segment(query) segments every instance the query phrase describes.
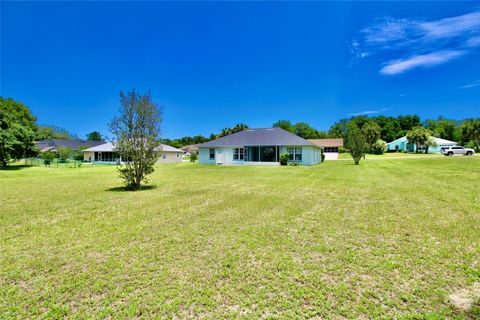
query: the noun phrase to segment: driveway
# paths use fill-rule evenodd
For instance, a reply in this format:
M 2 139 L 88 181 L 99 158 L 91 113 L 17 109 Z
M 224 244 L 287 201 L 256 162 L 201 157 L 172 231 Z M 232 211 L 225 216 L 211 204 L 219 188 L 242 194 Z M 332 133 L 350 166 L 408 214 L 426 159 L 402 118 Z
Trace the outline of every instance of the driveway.
M 325 161 L 334 160 L 338 160 L 339 153 L 331 152 L 327 152 L 323 154 L 325 154 Z

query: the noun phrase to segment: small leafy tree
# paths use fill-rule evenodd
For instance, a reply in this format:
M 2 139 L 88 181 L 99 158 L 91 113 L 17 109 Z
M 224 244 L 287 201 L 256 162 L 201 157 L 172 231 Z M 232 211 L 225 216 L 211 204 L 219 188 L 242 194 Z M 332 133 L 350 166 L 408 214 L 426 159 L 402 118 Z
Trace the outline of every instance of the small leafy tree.
M 115 137 L 115 148 L 125 164 L 118 168 L 120 176 L 124 181 L 126 188 L 130 190 L 139 190 L 142 182 L 147 181 L 147 175 L 153 173 L 154 169 L 154 165 L 157 160 L 158 154 L 156 150 L 160 144 L 159 136 L 162 117 L 162 110 L 157 104 L 153 102 L 150 93 L 142 95 L 138 94 L 135 89 L 125 94 L 120 92 L 120 115 L 112 120 L 109 126 L 111 131 Z
M 355 165 L 358 165 L 362 157 L 364 157 L 368 147 L 368 144 L 365 137 L 359 128 L 355 124 L 351 124 L 348 129 L 347 136 L 347 142 L 346 140 L 347 147 L 354 161 Z
M 427 129 L 423 127 L 419 126 L 418 126 L 407 132 L 407 135 L 406 135 L 408 142 L 416 145 L 415 152 L 418 153 L 419 151 L 419 147 L 426 147 L 430 140 L 431 134 L 431 132 Z
M 70 158 L 73 152 L 71 148 L 67 147 L 59 147 L 58 150 L 58 155 L 60 159 L 64 161 Z
M 372 146 L 372 152 L 375 154 L 382 154 L 387 151 L 387 143 L 384 141 L 380 139 L 378 139 Z
M 289 154 L 287 153 L 281 153 L 280 156 L 280 165 L 284 166 L 288 165 L 289 158 Z
M 381 133 L 381 129 L 379 125 L 375 122 L 371 121 L 370 122 L 366 122 L 363 126 L 361 130 L 369 146 L 369 150 L 374 153 L 373 148 L 375 143 L 380 139 Z
M 50 166 L 52 162 L 55 158 L 56 157 L 55 153 L 51 152 L 52 151 L 48 151 L 43 153 L 42 152 L 41 156 L 44 161 L 44 165 L 46 166 Z
M 198 159 L 198 155 L 195 153 L 191 153 L 190 156 L 190 162 L 194 162 Z

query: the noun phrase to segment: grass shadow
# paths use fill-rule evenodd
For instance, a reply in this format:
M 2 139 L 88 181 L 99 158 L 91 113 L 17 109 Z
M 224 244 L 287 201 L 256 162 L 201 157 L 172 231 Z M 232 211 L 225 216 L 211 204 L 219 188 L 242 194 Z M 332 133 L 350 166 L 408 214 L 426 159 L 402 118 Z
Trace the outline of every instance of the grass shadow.
M 151 190 L 157 188 L 157 186 L 155 185 L 142 185 L 139 190 L 133 190 L 129 189 L 124 186 L 114 187 L 106 189 L 105 191 L 114 192 L 135 192 L 140 191 Z
M 0 170 L 9 171 L 21 170 L 22 169 L 31 167 L 33 166 L 27 165 L 7 165 L 6 167 L 0 166 Z

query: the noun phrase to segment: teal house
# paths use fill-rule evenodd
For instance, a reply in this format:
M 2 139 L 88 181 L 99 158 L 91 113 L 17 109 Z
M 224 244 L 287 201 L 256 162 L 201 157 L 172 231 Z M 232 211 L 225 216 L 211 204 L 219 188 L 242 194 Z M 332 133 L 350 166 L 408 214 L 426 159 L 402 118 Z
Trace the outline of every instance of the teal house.
M 416 145 L 408 142 L 406 136 L 405 136 L 391 142 L 387 144 L 387 151 L 412 152 L 416 152 Z M 443 139 L 434 137 L 431 138 L 436 142 L 436 146 L 431 146 L 428 148 L 428 152 L 436 153 L 440 153 L 443 147 L 455 146 L 459 143 Z M 425 148 L 421 146 L 418 150 L 421 151 L 425 151 Z
M 262 128 L 260 129 L 248 129 L 225 136 L 199 145 L 199 163 L 204 164 L 254 165 L 279 165 L 280 157 L 281 153 L 288 153 L 290 162 L 295 162 L 301 165 L 314 165 L 321 162 L 321 148 L 315 144 L 281 128 Z

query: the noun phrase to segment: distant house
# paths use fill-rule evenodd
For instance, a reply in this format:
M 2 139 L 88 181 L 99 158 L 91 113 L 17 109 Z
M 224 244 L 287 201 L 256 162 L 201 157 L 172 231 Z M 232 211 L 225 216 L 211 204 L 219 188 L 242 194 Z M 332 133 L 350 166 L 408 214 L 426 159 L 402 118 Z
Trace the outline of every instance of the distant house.
M 85 148 L 89 148 L 97 146 L 106 143 L 103 141 L 91 141 L 79 139 L 45 139 L 47 140 L 36 141 L 34 142 L 35 146 L 39 149 L 41 153 L 49 151 L 53 152 L 57 152 L 59 148 L 69 148 L 74 151 L 78 151 Z
M 309 141 L 324 149 L 324 152 L 329 153 L 333 152 L 337 153 L 339 147 L 343 147 L 344 143 L 344 142 L 343 138 L 333 138 L 329 139 L 308 139 L 308 142 Z
M 84 161 L 89 162 L 105 164 L 117 164 L 121 163 L 121 159 L 115 151 L 115 146 L 111 142 L 107 142 L 88 149 L 83 150 L 84 157 Z M 159 155 L 157 162 L 182 162 L 182 158 L 184 151 L 165 144 L 161 144 L 156 150 Z
M 395 151 L 416 152 L 416 145 L 408 142 L 406 135 L 387 144 L 387 151 Z M 438 153 L 441 152 L 441 148 L 444 147 L 455 146 L 459 143 L 443 139 L 434 137 L 431 138 L 436 142 L 437 146 L 431 146 L 428 148 L 428 152 Z M 418 151 L 422 151 L 425 149 L 421 146 Z
M 192 154 L 198 154 L 199 150 L 199 147 L 197 147 L 201 144 L 195 144 L 191 145 L 188 145 L 181 148 L 184 152 Z
M 315 144 L 281 128 L 263 128 L 261 129 L 248 129 L 225 136 L 199 145 L 199 163 L 204 164 L 217 164 L 278 165 L 280 160 L 280 153 L 288 153 L 290 161 L 299 163 L 301 165 L 313 165 L 321 162 L 321 148 Z

